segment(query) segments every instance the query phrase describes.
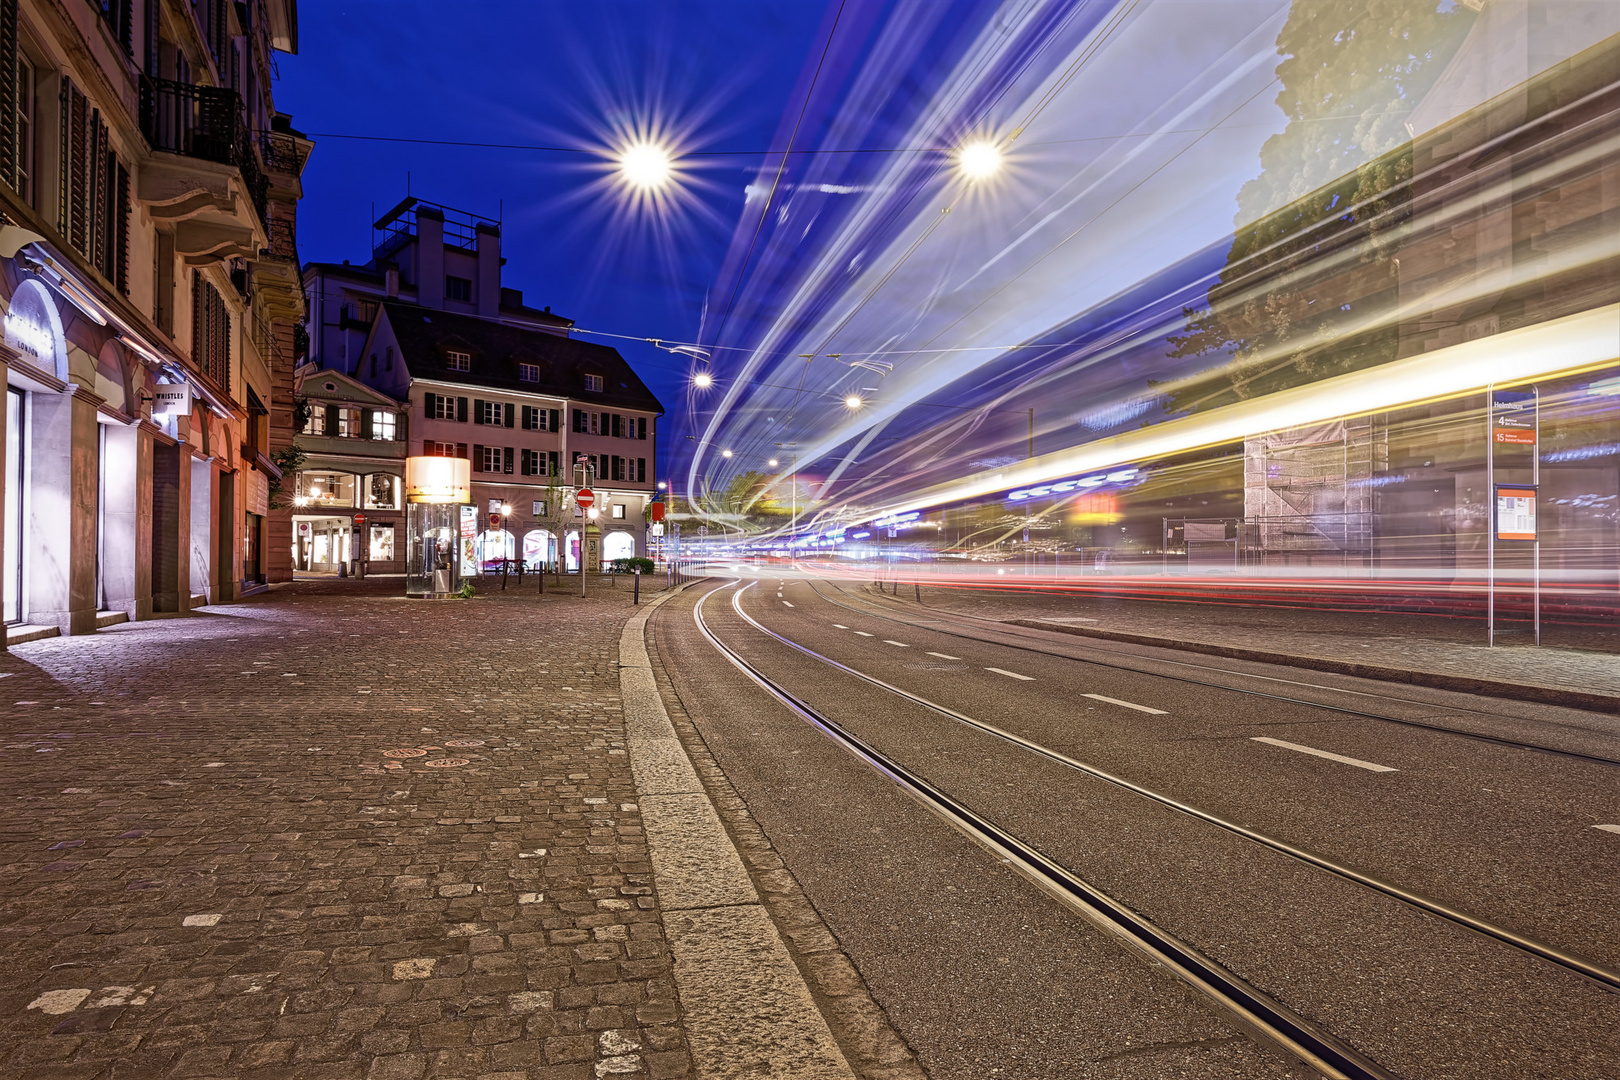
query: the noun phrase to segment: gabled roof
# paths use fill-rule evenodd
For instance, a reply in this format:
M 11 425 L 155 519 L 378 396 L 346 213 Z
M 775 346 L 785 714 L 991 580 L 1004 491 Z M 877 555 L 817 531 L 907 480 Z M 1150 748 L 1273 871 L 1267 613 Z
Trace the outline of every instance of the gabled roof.
M 663 406 L 617 351 L 610 347 L 470 316 L 393 301 L 383 302 L 377 326 L 386 318 L 411 377 L 514 392 L 551 395 L 611 407 L 662 413 Z M 453 371 L 446 364 L 446 354 L 451 351 L 470 353 L 470 372 Z M 518 363 L 534 364 L 540 368 L 539 382 L 520 381 Z M 584 380 L 587 374 L 603 378 L 602 392 L 587 391 Z
M 401 408 L 407 405 L 354 378 L 334 369 L 323 369 L 311 364 L 304 364 L 295 373 L 295 389 L 300 396 L 313 400 Z M 326 389 L 327 384 L 332 384 L 333 390 Z

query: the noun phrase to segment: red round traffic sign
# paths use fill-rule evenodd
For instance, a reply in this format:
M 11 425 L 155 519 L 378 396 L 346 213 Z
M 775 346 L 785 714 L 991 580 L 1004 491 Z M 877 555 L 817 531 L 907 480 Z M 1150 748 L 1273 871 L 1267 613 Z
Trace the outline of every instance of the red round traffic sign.
M 353 515 L 353 525 L 363 525 L 366 519 L 364 515 L 360 514 Z
M 582 509 L 588 509 L 595 503 L 595 497 L 593 491 L 588 488 L 581 488 L 576 492 L 575 497 L 576 504 Z

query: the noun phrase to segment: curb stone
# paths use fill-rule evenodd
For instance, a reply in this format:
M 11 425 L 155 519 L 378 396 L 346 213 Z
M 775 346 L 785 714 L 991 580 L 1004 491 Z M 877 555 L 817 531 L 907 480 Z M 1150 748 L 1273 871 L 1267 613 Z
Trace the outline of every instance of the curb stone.
M 1018 618 L 1002 620 L 1005 624 L 1054 632 L 1264 663 L 1269 663 L 1390 682 L 1405 683 L 1445 690 L 1612 713 L 1620 712 L 1620 696 L 1522 683 L 1371 664 L 1178 639 L 1136 633 L 1075 626 L 1035 619 Z
M 620 681 L 626 739 L 675 976 L 689 1046 L 700 1080 L 740 1080 L 745 1077 L 788 1076 L 810 1080 L 854 1080 L 854 1075 L 761 899 L 676 733 L 658 689 L 643 635 L 652 610 L 675 593 L 667 591 L 627 621 L 619 647 Z

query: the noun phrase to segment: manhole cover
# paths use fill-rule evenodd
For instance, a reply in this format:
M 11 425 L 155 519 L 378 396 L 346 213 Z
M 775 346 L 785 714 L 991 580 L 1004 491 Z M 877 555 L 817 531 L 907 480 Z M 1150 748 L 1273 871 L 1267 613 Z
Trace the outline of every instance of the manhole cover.
M 448 740 L 443 744 L 448 747 L 477 747 L 485 745 L 485 741 L 480 739 L 458 739 L 454 740 Z
M 464 766 L 469 764 L 469 759 L 457 758 L 439 758 L 420 763 L 427 767 L 443 768 Z
M 381 756 L 392 758 L 411 758 L 423 756 L 428 752 L 424 750 L 413 748 L 406 748 L 402 749 L 395 749 L 383 751 Z

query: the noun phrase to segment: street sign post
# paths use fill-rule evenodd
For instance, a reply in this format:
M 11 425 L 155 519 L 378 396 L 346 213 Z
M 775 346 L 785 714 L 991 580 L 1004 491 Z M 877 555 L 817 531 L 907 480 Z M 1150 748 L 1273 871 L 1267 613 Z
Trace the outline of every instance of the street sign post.
M 1529 541 L 1532 546 L 1533 625 L 1534 643 L 1539 646 L 1541 635 L 1540 584 L 1540 546 L 1536 520 L 1537 491 L 1540 478 L 1539 415 L 1539 387 L 1521 391 L 1498 390 L 1493 386 L 1487 388 L 1486 486 L 1489 500 L 1486 543 L 1487 567 L 1487 646 L 1493 648 L 1496 631 L 1496 546 L 1499 541 Z M 1496 451 L 1498 445 L 1528 447 L 1530 455 L 1531 481 L 1529 485 L 1496 482 Z

